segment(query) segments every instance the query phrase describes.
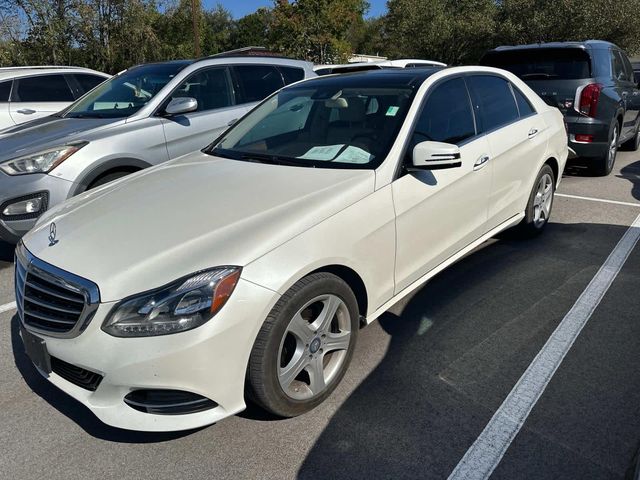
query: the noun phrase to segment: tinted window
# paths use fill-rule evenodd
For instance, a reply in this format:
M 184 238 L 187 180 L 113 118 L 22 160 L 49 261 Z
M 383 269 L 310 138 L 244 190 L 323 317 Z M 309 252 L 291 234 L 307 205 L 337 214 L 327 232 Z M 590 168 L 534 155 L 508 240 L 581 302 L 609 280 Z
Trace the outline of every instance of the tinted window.
M 479 114 L 482 131 L 489 131 L 514 121 L 518 119 L 519 115 L 516 103 L 509 84 L 506 80 L 495 76 L 485 75 L 469 76 L 468 81 L 473 93 L 474 101 Z
M 300 68 L 288 67 L 278 67 L 283 76 L 284 80 L 287 85 L 304 79 L 304 70 Z
M 66 81 L 62 75 L 42 75 L 33 77 L 16 79 L 16 90 L 14 94 L 14 100 L 21 102 L 70 102 L 74 100 L 73 95 Z
M 245 65 L 243 66 L 235 66 L 234 69 L 243 94 L 243 103 L 256 102 L 265 98 L 275 91 L 284 86 L 282 77 L 276 68 L 272 66 L 258 65 Z
M 512 89 L 516 100 L 520 117 L 524 117 L 529 115 L 535 113 L 535 111 L 527 99 L 522 92 L 512 85 Z
M 622 52 L 620 52 L 620 56 L 623 62 L 623 66 L 625 71 L 627 81 L 634 82 L 634 75 L 633 68 L 627 56 Z
M 526 80 L 583 79 L 591 77 L 591 65 L 588 53 L 578 48 L 565 48 L 559 49 L 545 48 L 528 50 L 524 49 L 511 51 L 495 51 L 487 53 L 481 60 L 482 65 L 492 66 L 507 70 Z
M 416 124 L 408 152 L 412 152 L 415 145 L 424 141 L 435 141 L 456 144 L 475 135 L 475 129 L 471 104 L 464 80 L 458 78 L 447 81 L 436 87 L 428 97 Z
M 204 111 L 232 106 L 234 104 L 231 87 L 227 71 L 225 68 L 215 68 L 198 72 L 190 77 L 173 93 L 172 98 L 185 97 L 190 97 L 195 98 L 198 102 L 198 107 L 197 111 Z
M 106 79 L 102 77 L 96 75 L 88 74 L 74 74 L 75 79 L 77 80 L 81 87 L 83 92 L 85 93 L 91 90 L 101 83 L 105 81 Z
M 624 64 L 620 55 L 619 51 L 612 51 L 611 59 L 612 73 L 613 78 L 619 80 L 626 80 L 627 76 L 624 68 Z
M 0 85 L 0 102 L 5 102 L 9 101 L 9 98 L 11 90 L 12 81 L 7 81 L 5 82 L 1 82 Z

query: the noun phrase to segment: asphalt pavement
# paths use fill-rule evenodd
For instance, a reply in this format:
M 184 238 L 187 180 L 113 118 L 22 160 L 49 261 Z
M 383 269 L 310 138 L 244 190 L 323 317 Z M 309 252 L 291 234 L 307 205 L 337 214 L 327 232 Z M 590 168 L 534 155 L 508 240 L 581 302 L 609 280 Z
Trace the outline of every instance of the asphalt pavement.
M 519 241 L 504 233 L 441 274 L 361 332 L 352 365 L 344 380 L 328 401 L 310 413 L 294 419 L 276 420 L 254 407 L 216 425 L 194 431 L 169 434 L 147 434 L 114 429 L 101 424 L 89 411 L 41 378 L 25 356 L 18 336 L 15 309 L 0 314 L 0 466 L 0 479 L 68 479 L 313 478 L 447 478 L 485 428 L 534 359 L 640 213 L 640 153 L 620 152 L 615 171 L 608 177 L 592 178 L 577 167 L 569 167 L 557 196 L 548 230 L 536 240 Z M 491 478 L 508 479 L 525 478 L 625 479 L 640 445 L 640 321 L 640 246 L 635 248 L 562 361 L 495 469 Z M 0 243 L 0 307 L 13 301 L 12 248 Z

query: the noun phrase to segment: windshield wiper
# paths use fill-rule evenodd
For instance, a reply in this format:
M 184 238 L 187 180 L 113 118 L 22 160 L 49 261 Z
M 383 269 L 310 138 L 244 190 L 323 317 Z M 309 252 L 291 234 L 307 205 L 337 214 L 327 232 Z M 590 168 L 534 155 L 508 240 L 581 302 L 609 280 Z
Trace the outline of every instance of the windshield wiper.
M 224 149 L 217 148 L 215 149 L 206 151 L 206 153 L 217 156 L 230 159 L 244 161 L 268 164 L 277 165 L 293 166 L 314 167 L 313 165 L 295 161 L 289 157 L 280 156 L 276 155 L 250 152 L 234 152 Z
M 559 76 L 555 74 L 541 73 L 530 73 L 528 74 L 524 74 L 520 77 L 524 79 L 527 78 L 531 79 L 532 78 L 554 78 Z
M 79 113 L 77 114 L 71 114 L 67 115 L 67 118 L 107 118 L 102 114 L 97 114 L 99 113 L 93 114 Z

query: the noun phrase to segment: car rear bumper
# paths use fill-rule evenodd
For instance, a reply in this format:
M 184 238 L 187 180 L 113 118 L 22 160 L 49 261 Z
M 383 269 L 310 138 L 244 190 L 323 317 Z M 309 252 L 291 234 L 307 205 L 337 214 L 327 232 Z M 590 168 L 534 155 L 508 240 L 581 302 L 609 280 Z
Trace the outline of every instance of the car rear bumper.
M 606 155 L 608 148 L 610 124 L 597 119 L 582 117 L 565 117 L 569 134 L 569 147 L 574 150 L 577 156 L 582 159 L 601 159 Z M 576 135 L 592 135 L 592 142 L 586 142 L 576 141 Z
M 142 431 L 181 431 L 209 425 L 241 411 L 245 408 L 244 394 L 246 370 L 250 353 L 259 328 L 278 297 L 277 293 L 241 279 L 229 301 L 217 315 L 201 327 L 182 333 L 152 337 L 130 338 L 116 338 L 102 331 L 101 325 L 116 302 L 101 304 L 84 332 L 74 338 L 56 338 L 39 335 L 45 342 L 49 355 L 74 367 L 98 374 L 102 377 L 94 392 L 56 373 L 43 374 L 52 383 L 87 407 L 104 423 L 119 428 Z M 123 398 L 133 390 L 175 390 L 199 395 L 216 403 L 213 407 L 193 413 L 171 414 L 159 414 L 142 412 L 126 404 Z
M 47 201 L 47 208 L 60 203 L 67 199 L 75 183 L 46 174 L 34 174 L 10 176 L 0 172 L 0 208 L 0 239 L 14 244 L 36 224 L 37 218 L 14 218 L 1 216 L 5 206 L 23 197 L 41 193 L 46 195 Z

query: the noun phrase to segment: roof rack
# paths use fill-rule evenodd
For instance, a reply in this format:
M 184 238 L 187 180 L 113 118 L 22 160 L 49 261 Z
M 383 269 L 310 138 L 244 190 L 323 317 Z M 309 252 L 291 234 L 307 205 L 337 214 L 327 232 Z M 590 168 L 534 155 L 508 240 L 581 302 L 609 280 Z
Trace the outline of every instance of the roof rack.
M 213 58 L 236 57 L 240 56 L 261 57 L 281 58 L 285 58 L 290 59 L 290 57 L 285 56 L 279 53 L 268 50 L 265 46 L 248 46 L 227 51 L 219 53 L 204 57 L 201 59 L 209 58 Z
M 37 66 L 26 66 L 4 67 L 0 67 L 0 70 L 26 70 L 49 69 L 82 69 L 91 70 L 86 67 L 82 67 L 63 65 L 64 66 L 58 65 L 39 65 Z

